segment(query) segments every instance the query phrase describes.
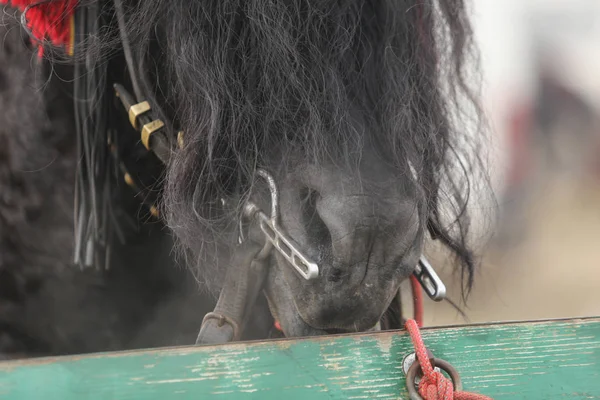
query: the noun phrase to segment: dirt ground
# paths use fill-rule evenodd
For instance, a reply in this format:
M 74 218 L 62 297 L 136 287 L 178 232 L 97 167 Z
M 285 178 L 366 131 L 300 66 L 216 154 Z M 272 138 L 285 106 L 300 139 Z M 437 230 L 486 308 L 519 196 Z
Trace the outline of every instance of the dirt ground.
M 482 322 L 555 318 L 583 316 L 600 316 L 600 220 L 600 183 L 589 178 L 576 178 L 566 175 L 543 179 L 531 193 L 520 215 L 515 217 L 510 235 L 514 243 L 502 247 L 493 245 L 487 252 L 484 263 L 476 278 L 475 287 L 464 309 L 471 323 Z M 466 323 L 465 319 L 446 303 L 435 303 L 425 298 L 425 325 L 429 326 Z M 450 298 L 460 302 L 460 287 L 448 269 L 442 269 L 441 274 L 448 288 Z

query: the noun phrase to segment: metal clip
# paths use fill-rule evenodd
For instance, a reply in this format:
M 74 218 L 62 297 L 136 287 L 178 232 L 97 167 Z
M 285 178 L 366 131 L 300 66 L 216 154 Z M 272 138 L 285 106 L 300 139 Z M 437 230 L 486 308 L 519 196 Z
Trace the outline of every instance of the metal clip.
M 259 221 L 259 226 L 273 246 L 297 271 L 305 280 L 310 280 L 318 277 L 319 272 L 318 265 L 308 260 L 278 228 L 277 225 L 273 219 L 269 219 L 263 212 L 260 211 L 256 214 Z
M 141 135 L 141 140 L 146 149 L 150 151 L 150 136 L 155 132 L 164 127 L 164 123 L 158 119 L 145 124 L 142 128 Z
M 309 280 L 319 277 L 319 268 L 317 264 L 311 261 L 298 250 L 292 241 L 278 227 L 279 212 L 278 197 L 278 191 L 273 177 L 264 170 L 258 170 L 257 174 L 267 181 L 271 195 L 271 217 L 269 218 L 257 205 L 252 202 L 248 202 L 244 208 L 244 216 L 249 219 L 256 218 L 260 228 L 266 236 L 267 242 L 259 255 L 265 256 L 271 248 L 271 246 L 277 250 L 295 269 L 304 279 Z
M 433 300 L 437 302 L 444 300 L 446 296 L 446 287 L 433 268 L 423 255 L 421 257 L 413 273 L 429 297 Z
M 138 117 L 141 115 L 146 113 L 152 109 L 148 101 L 144 101 L 139 103 L 131 105 L 128 111 L 129 119 L 130 123 L 134 129 L 138 130 Z

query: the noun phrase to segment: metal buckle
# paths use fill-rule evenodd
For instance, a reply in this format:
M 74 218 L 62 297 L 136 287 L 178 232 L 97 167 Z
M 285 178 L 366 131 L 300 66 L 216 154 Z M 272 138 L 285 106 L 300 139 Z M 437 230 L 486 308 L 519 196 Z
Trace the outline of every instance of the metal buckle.
M 137 130 L 138 128 L 137 124 L 139 116 L 151 110 L 151 107 L 148 101 L 144 101 L 130 106 L 129 111 L 128 109 L 129 120 L 132 126 Z
M 220 313 L 212 312 L 208 312 L 204 317 L 201 326 L 204 327 L 206 322 L 211 319 L 217 320 L 217 326 L 221 327 L 226 324 L 227 324 L 231 327 L 233 332 L 233 336 L 231 341 L 238 341 L 241 337 L 241 331 L 240 326 L 238 322 L 224 314 Z M 198 335 L 202 334 L 202 327 Z
M 150 136 L 155 132 L 164 127 L 164 123 L 158 119 L 145 124 L 142 128 L 141 135 L 142 144 L 143 143 L 147 150 L 150 150 Z
M 180 150 L 184 148 L 184 135 L 183 131 L 179 131 L 177 135 L 177 144 Z
M 271 215 L 269 218 L 254 202 L 248 201 L 244 208 L 244 216 L 249 219 L 256 219 L 267 240 L 263 249 L 260 253 L 258 257 L 265 257 L 273 246 L 295 269 L 304 279 L 309 280 L 317 278 L 319 274 L 319 269 L 318 265 L 305 256 L 296 247 L 292 240 L 287 237 L 280 229 L 278 225 L 279 214 L 278 193 L 277 187 L 274 178 L 264 170 L 259 169 L 256 173 L 267 182 L 270 190 L 271 198 Z
M 446 296 L 446 287 L 433 268 L 423 255 L 421 257 L 413 273 L 429 297 L 433 300 L 437 302 L 444 300 Z

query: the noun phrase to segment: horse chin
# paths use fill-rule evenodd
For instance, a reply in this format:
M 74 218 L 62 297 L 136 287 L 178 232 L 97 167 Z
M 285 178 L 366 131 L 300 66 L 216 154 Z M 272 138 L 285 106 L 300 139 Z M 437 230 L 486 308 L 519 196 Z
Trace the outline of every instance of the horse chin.
M 265 293 L 271 313 L 274 319 L 278 321 L 284 333 L 288 337 L 302 337 L 372 331 L 379 329 L 379 325 L 380 315 L 369 318 L 357 318 L 353 323 L 348 326 L 339 326 L 314 318 L 306 312 L 303 306 L 295 297 L 294 292 L 290 286 L 281 268 L 289 268 L 289 266 L 280 265 L 274 261 L 266 282 Z M 385 311 L 384 307 L 381 314 Z
M 338 327 L 326 325 L 320 326 L 315 326 L 314 323 L 310 323 L 302 316 L 300 312 L 297 313 L 299 317 L 306 326 L 312 329 L 316 332 L 323 332 L 320 334 L 340 334 L 362 332 L 366 332 L 380 329 L 379 328 L 379 319 L 373 324 L 367 324 L 362 326 L 356 325 L 351 326 L 353 327 Z
M 291 319 L 289 314 L 284 324 L 280 323 L 284 333 L 288 337 L 302 337 L 328 335 L 339 334 L 343 334 L 361 332 L 375 331 L 381 328 L 378 320 L 374 325 L 362 328 L 357 325 L 350 328 L 341 328 L 326 326 L 315 326 L 307 321 L 302 315 L 297 308 L 291 311 Z M 290 313 L 290 311 L 286 311 L 286 313 Z
M 324 321 L 320 318 L 315 318 L 302 312 L 302 308 L 296 304 L 296 311 L 302 321 L 313 329 L 326 332 L 328 334 L 344 333 L 363 332 L 371 330 L 378 324 L 381 316 L 366 318 L 358 318 L 350 324 L 343 326 L 336 325 L 328 321 Z

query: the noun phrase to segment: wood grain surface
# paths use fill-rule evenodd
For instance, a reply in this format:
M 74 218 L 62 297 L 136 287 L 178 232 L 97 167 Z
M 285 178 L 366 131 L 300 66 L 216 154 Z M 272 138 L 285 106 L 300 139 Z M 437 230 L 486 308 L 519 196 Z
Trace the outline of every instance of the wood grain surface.
M 185 347 L 6 362 L 0 363 L 0 399 L 82 400 L 131 399 L 287 399 L 407 399 L 404 374 L 401 367 L 402 359 L 413 351 L 407 332 L 382 332 L 370 334 L 334 336 L 265 342 L 250 342 L 219 346 Z M 423 329 L 424 342 L 436 356 L 453 364 L 461 376 L 465 390 L 477 392 L 499 399 L 600 399 L 600 318 Z

